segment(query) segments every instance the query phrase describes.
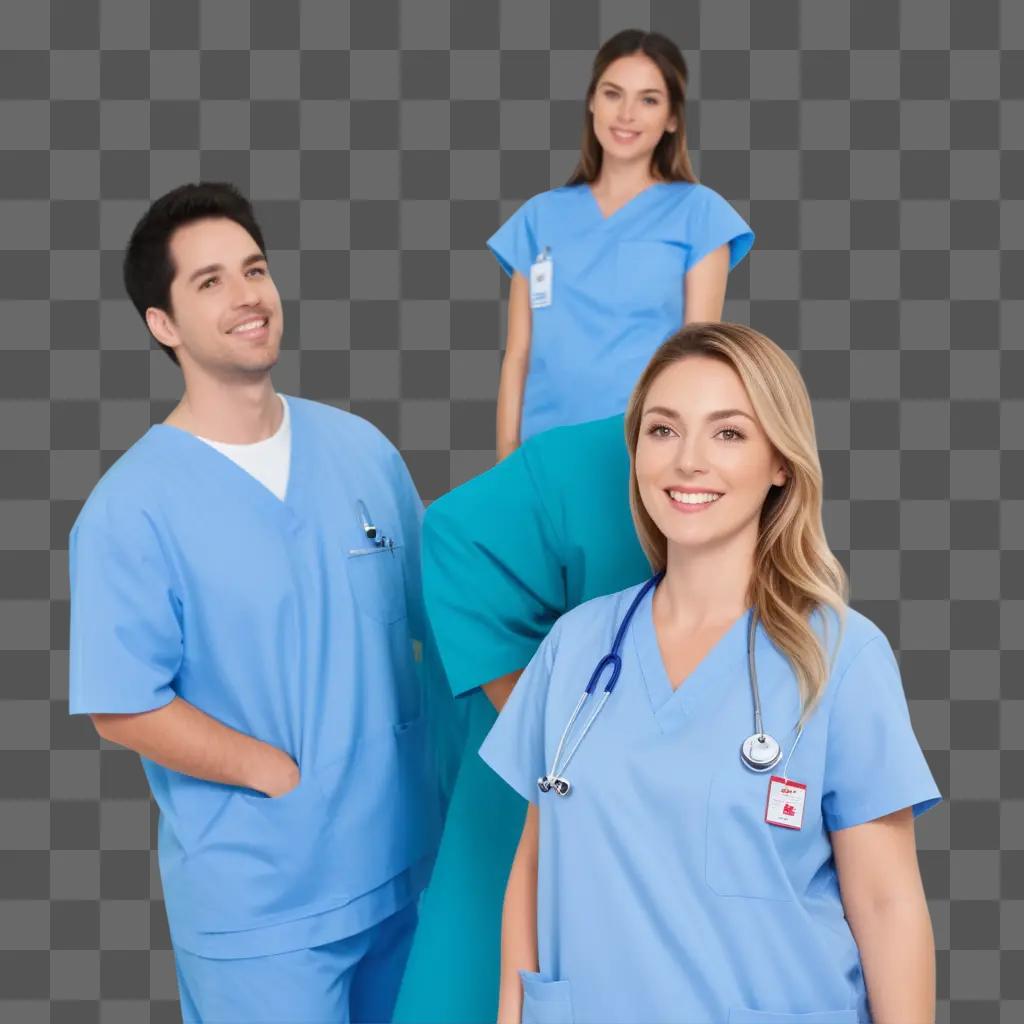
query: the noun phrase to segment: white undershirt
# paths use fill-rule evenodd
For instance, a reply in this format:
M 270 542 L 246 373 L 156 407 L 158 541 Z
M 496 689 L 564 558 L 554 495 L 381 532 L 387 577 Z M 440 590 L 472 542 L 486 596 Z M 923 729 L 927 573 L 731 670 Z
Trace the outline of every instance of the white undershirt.
M 279 395 L 283 408 L 282 421 L 277 431 L 269 438 L 250 444 L 232 444 L 215 441 L 200 437 L 204 442 L 223 454 L 249 473 L 282 501 L 286 495 L 290 469 L 291 441 L 290 413 L 289 406 L 283 395 Z

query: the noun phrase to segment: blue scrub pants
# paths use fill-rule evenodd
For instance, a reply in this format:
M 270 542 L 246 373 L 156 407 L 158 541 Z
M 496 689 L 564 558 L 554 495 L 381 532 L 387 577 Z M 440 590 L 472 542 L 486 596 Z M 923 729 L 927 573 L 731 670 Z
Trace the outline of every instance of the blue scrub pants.
M 320 946 L 272 956 L 237 959 L 210 959 L 179 950 L 175 951 L 183 1024 L 383 1024 L 390 1021 L 417 922 L 417 900 L 364 932 Z

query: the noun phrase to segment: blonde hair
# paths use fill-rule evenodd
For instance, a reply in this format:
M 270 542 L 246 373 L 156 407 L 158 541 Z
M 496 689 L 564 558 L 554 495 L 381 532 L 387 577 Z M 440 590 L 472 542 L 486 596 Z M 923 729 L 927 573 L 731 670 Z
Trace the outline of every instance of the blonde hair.
M 826 651 L 829 620 L 823 615 L 826 643 L 820 642 L 809 621 L 814 610 L 832 608 L 838 617 L 842 638 L 849 584 L 844 569 L 827 544 L 821 519 L 823 484 L 810 399 L 798 368 L 778 345 L 752 328 L 728 322 L 690 323 L 660 346 L 636 383 L 625 416 L 626 441 L 630 455 L 630 506 L 637 535 L 654 572 L 665 570 L 668 542 L 642 504 L 636 473 L 635 459 L 644 405 L 652 385 L 665 369 L 685 358 L 702 355 L 732 366 L 744 385 L 756 415 L 769 440 L 787 464 L 787 482 L 771 488 L 762 507 L 754 567 L 747 599 L 771 639 L 792 664 L 799 686 L 802 707 L 799 725 L 805 723 L 824 691 L 832 666 Z

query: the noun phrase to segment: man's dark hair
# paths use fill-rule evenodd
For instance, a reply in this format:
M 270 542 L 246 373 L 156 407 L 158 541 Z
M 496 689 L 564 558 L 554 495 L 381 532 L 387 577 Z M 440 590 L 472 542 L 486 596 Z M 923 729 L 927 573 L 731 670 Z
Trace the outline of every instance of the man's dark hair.
M 195 221 L 210 218 L 226 218 L 237 223 L 251 235 L 265 257 L 266 249 L 262 233 L 248 199 L 229 183 L 204 182 L 183 185 L 165 194 L 153 203 L 133 230 L 124 258 L 123 274 L 126 290 L 133 304 L 144 320 L 147 308 L 154 307 L 172 314 L 170 292 L 176 269 L 170 256 L 170 239 L 176 230 Z M 179 361 L 172 348 L 160 346 L 175 363 Z

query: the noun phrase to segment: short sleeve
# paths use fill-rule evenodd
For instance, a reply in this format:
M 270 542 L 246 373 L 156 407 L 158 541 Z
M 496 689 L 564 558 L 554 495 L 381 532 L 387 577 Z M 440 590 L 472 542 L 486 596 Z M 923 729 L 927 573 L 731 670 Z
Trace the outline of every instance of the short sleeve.
M 527 444 L 483 474 L 432 503 L 425 516 L 423 543 L 423 572 L 426 607 L 451 688 L 458 695 L 525 666 L 558 617 L 567 609 L 563 557 L 529 466 Z
M 687 237 L 686 272 L 708 254 L 723 245 L 728 244 L 730 248 L 729 270 L 734 269 L 752 248 L 755 236 L 748 224 L 727 200 L 710 188 L 700 186 L 698 192 L 692 196 L 688 206 L 686 226 Z
M 532 222 L 532 203 L 528 201 L 516 210 L 486 242 L 504 271 L 511 277 L 517 272 L 529 279 L 529 270 L 537 255 L 535 232 Z
M 87 507 L 72 530 L 69 546 L 71 600 L 70 667 L 70 713 L 141 713 L 167 705 L 175 696 L 173 683 L 182 662 L 183 638 L 179 601 L 165 554 L 158 540 L 155 525 L 141 509 L 115 509 L 113 500 L 99 501 Z
M 510 786 L 526 800 L 536 803 L 538 798 L 537 780 L 546 773 L 544 734 L 545 713 L 550 680 L 554 667 L 558 630 L 554 627 L 545 639 L 515 685 L 511 694 L 480 748 L 480 757 Z
M 941 802 L 941 796 L 913 730 L 895 656 L 884 634 L 867 642 L 854 657 L 839 680 L 830 712 L 822 802 L 823 821 L 829 832 L 865 823 L 910 806 L 915 817 Z

